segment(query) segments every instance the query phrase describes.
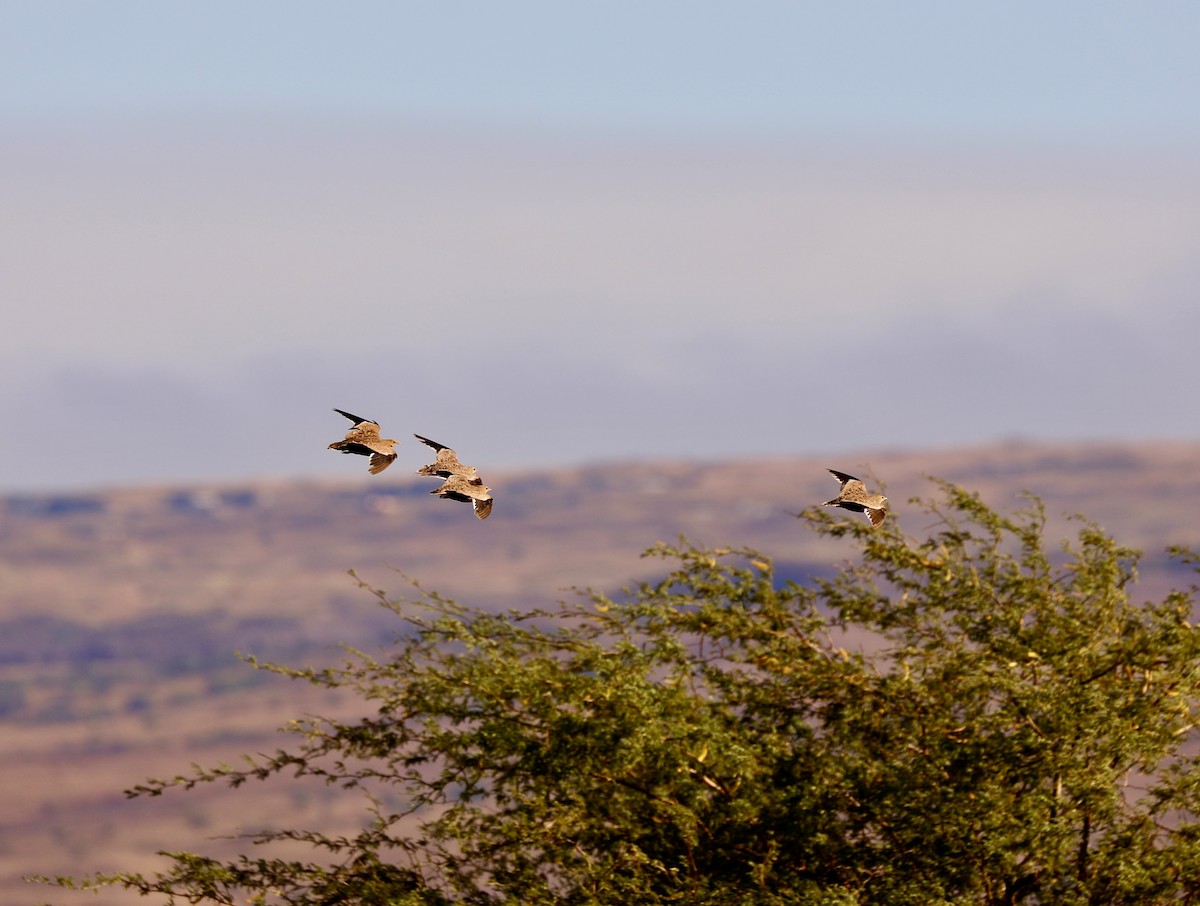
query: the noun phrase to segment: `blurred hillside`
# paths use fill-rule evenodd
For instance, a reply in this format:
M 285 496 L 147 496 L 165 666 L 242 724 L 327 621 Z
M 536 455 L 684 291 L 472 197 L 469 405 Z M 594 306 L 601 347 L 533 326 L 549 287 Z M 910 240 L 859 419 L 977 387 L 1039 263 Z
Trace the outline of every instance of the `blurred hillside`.
M 161 800 L 125 801 L 120 792 L 142 780 L 287 744 L 274 728 L 303 713 L 346 714 L 359 707 L 250 669 L 236 658 L 235 650 L 293 664 L 337 662 L 341 643 L 375 652 L 390 639 L 394 621 L 345 571 L 402 597 L 408 576 L 443 594 L 486 607 L 527 609 L 569 596 L 571 586 L 611 591 L 657 574 L 661 565 L 637 557 L 658 539 L 752 546 L 775 558 L 783 577 L 800 579 L 827 572 L 849 553 L 836 540 L 811 538 L 793 514 L 834 495 L 838 486 L 824 469 L 835 467 L 887 488 L 895 518 L 911 535 L 922 536 L 934 526 L 904 501 L 934 493 L 928 474 L 963 485 L 1003 512 L 1019 507 L 1023 490 L 1045 499 L 1051 540 L 1071 532 L 1066 515 L 1080 512 L 1102 524 L 1118 541 L 1147 551 L 1139 594 L 1155 597 L 1192 581 L 1162 554 L 1169 543 L 1200 548 L 1200 528 L 1192 517 L 1200 500 L 1200 444 L 1043 445 L 1015 443 L 970 449 L 744 461 L 616 463 L 560 471 L 484 474 L 497 499 L 493 517 L 480 523 L 467 506 L 429 496 L 435 482 L 392 469 L 373 479 L 349 462 L 346 481 L 116 489 L 89 493 L 8 496 L 0 504 L 0 900 L 34 903 L 47 892 L 20 885 L 22 873 L 152 868 L 155 849 L 200 848 L 202 838 L 265 825 L 353 827 L 364 818 L 358 802 L 321 787 L 215 789 Z M 212 841 L 214 853 L 238 848 L 237 840 Z M 111 893 L 87 902 L 137 902 Z

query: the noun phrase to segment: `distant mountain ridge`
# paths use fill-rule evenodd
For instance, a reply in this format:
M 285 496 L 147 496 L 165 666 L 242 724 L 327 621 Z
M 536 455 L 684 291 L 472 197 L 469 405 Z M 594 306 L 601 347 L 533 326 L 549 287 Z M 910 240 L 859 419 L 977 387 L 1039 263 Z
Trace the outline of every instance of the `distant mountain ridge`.
M 709 543 L 754 546 L 782 560 L 821 558 L 824 541 L 808 538 L 792 514 L 830 498 L 838 486 L 825 469 L 846 470 L 884 488 L 891 500 L 892 514 L 910 534 L 924 530 L 911 520 L 908 498 L 934 494 L 929 474 L 966 486 L 1002 511 L 1017 507 L 1025 490 L 1043 497 L 1054 530 L 1064 531 L 1059 514 L 1080 513 L 1104 525 L 1119 541 L 1155 554 L 1169 544 L 1200 545 L 1200 526 L 1192 516 L 1200 499 L 1200 443 L 1044 444 L 1014 442 L 967 449 L 865 453 L 836 458 L 824 456 L 709 462 L 609 463 L 554 471 L 487 474 L 496 491 L 495 516 L 485 524 L 475 524 L 469 508 L 428 495 L 436 483 L 414 475 L 348 476 L 343 482 L 302 480 L 6 496 L 0 500 L 0 542 L 7 576 L 0 617 L 43 612 L 95 623 L 163 610 L 197 612 L 227 605 L 226 595 L 238 592 L 238 613 L 303 613 L 308 620 L 338 608 L 350 588 L 343 571 L 353 568 L 381 580 L 392 566 L 444 592 L 518 607 L 523 596 L 543 597 L 566 585 L 623 583 L 641 572 L 637 554 L 652 543 L 685 535 Z

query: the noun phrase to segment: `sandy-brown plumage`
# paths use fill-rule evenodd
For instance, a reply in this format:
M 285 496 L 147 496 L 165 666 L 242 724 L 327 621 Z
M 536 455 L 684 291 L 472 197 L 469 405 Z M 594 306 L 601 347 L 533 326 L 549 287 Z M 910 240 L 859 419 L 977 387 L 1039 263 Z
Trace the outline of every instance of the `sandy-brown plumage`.
M 841 484 L 839 494 L 834 498 L 824 503 L 823 506 L 838 506 L 856 512 L 865 513 L 873 527 L 878 527 L 885 519 L 889 500 L 886 496 L 868 494 L 864 483 L 853 476 L 835 470 L 828 469 Z
M 483 484 L 480 479 L 469 479 L 460 475 L 449 475 L 441 486 L 435 489 L 429 493 L 452 500 L 472 503 L 475 514 L 480 520 L 488 518 L 492 510 L 493 500 L 490 493 L 491 489 Z
M 417 470 L 417 474 L 446 478 L 456 475 L 472 480 L 479 479 L 478 470 L 473 466 L 462 464 L 454 450 L 418 434 L 413 434 L 416 438 L 436 451 L 435 462 L 424 466 Z
M 397 457 L 394 448 L 398 440 L 381 437 L 378 423 L 335 408 L 335 411 L 354 422 L 354 426 L 347 432 L 344 439 L 330 444 L 328 448 L 347 454 L 365 455 L 370 457 L 368 471 L 372 474 L 378 474 L 388 467 Z

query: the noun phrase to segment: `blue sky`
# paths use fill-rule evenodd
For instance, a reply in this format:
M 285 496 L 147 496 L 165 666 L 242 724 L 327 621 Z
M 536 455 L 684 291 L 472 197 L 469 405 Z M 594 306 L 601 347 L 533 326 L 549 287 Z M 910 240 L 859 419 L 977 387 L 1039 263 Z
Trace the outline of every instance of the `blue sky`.
M 1194 142 L 1200 135 L 1200 65 L 1195 50 L 1200 8 L 1189 2 L 771 3 L 689 2 L 513 3 L 305 2 L 53 2 L 5 4 L 0 112 L 13 123 L 118 117 L 262 115 L 372 119 L 603 132 L 616 129 L 668 135 L 802 137 L 837 135 L 916 140 Z
M 418 430 L 506 469 L 614 457 L 768 455 L 1025 438 L 1200 437 L 1186 404 L 1197 384 L 1192 352 L 1200 265 L 1200 6 L 1188 3 L 608 3 L 602 4 L 113 2 L 0 5 L 0 249 L 4 250 L 6 330 L 0 336 L 0 415 L 12 428 L 0 453 L 0 489 L 12 491 L 98 484 L 345 473 L 349 462 L 322 449 L 341 429 L 333 405 L 378 418 L 395 437 Z M 31 452 L 21 435 L 51 412 L 67 439 Z M 131 445 L 152 414 L 154 439 Z

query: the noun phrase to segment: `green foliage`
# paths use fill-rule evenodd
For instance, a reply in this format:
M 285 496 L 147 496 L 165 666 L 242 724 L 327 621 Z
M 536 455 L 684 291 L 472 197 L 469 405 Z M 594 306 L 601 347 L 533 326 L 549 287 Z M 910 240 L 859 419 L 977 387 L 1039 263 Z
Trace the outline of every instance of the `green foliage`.
M 1175 592 L 1158 604 L 1130 599 L 1138 556 L 1086 521 L 1062 552 L 1045 549 L 1041 506 L 1002 517 L 963 489 L 941 483 L 939 500 L 918 505 L 933 527 L 925 540 L 906 537 L 892 520 L 878 531 L 814 508 L 800 516 L 816 533 L 843 538 L 853 557 L 834 577 L 809 587 L 775 581 L 770 559 L 754 551 L 659 545 L 646 555 L 666 561 L 666 576 L 614 598 L 588 593 L 552 612 L 490 614 L 423 592 L 401 603 L 372 592 L 403 621 L 406 631 L 387 660 L 357 652 L 337 670 L 266 669 L 353 694 L 372 705 L 369 719 L 297 721 L 295 749 L 136 787 L 131 796 L 295 774 L 315 776 L 365 796 L 373 820 L 354 837 L 330 837 L 315 831 L 263 831 L 255 842 L 302 841 L 312 846 L 312 862 L 243 858 L 230 864 L 174 852 L 164 873 L 55 880 L 65 886 L 118 885 L 196 903 L 523 904 L 1144 904 L 1200 903 L 1200 784 L 1194 727 L 1200 698 L 1200 633 L 1190 622 L 1192 597 Z

